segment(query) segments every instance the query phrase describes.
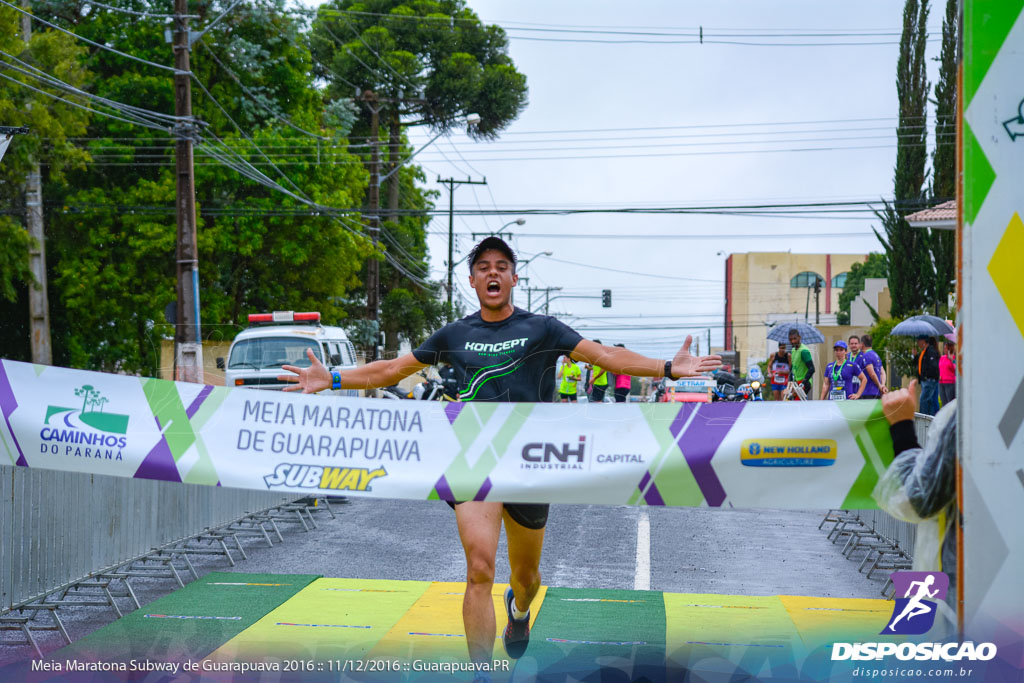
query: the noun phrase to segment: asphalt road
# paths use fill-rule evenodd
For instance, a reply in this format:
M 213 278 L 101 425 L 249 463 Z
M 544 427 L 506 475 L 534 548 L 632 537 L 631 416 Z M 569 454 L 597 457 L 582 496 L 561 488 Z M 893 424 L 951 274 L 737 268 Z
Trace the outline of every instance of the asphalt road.
M 824 511 L 717 510 L 694 508 L 635 508 L 619 506 L 555 505 L 551 509 L 541 566 L 544 585 L 577 588 L 642 589 L 682 593 L 878 598 L 884 577 L 879 574 L 871 581 L 857 571 L 858 562 L 847 560 L 817 527 Z M 194 559 L 199 574 L 214 571 L 321 574 L 330 577 L 439 581 L 464 581 L 464 561 L 453 512 L 442 502 L 352 499 L 334 506 L 337 519 L 317 514 L 318 529 L 305 533 L 295 526 L 282 528 L 286 540 L 271 547 L 252 538 L 243 541 L 249 558 L 230 567 L 223 558 Z M 61 608 L 61 616 L 72 638 L 77 639 L 114 620 L 112 611 L 105 608 Z M 143 605 L 171 592 L 171 582 L 140 580 L 133 584 Z M 0 645 L 0 666 L 33 656 L 28 646 Z M 496 582 L 507 582 L 509 573 L 504 533 L 497 557 Z M 63 642 L 54 633 L 40 633 L 37 638 L 45 652 L 59 648 Z

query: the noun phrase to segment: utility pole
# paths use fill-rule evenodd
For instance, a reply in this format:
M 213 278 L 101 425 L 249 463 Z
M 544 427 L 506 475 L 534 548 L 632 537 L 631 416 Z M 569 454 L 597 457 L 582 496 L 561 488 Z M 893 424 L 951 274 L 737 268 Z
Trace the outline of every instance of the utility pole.
M 176 146 L 176 169 L 177 187 L 176 192 L 177 238 L 176 261 L 177 287 L 175 340 L 175 378 L 181 381 L 203 383 L 203 358 L 200 328 L 200 312 L 193 146 L 196 125 L 192 119 L 190 52 L 190 39 L 187 0 L 175 0 L 175 29 L 173 43 L 175 70 L 174 82 L 175 96 L 175 115 L 181 118 L 175 126 Z
M 562 287 L 538 287 L 534 288 L 527 288 L 528 298 L 528 305 L 527 309 L 529 312 L 533 312 L 530 303 L 532 303 L 532 291 L 544 292 L 545 296 L 545 302 L 544 307 L 545 311 L 545 315 L 548 315 L 550 302 L 550 293 L 553 291 L 558 291 L 562 290 Z M 565 297 L 568 298 L 592 298 L 590 297 Z
M 814 288 L 815 297 L 816 305 L 816 325 L 820 323 L 820 298 L 821 288 L 822 282 L 820 278 L 816 278 Z
M 465 181 L 452 178 L 446 179 L 439 178 L 438 183 L 448 185 L 450 201 L 449 206 L 449 235 L 447 270 L 447 292 L 448 314 L 448 322 L 453 321 L 453 291 L 454 285 L 453 281 L 454 243 L 453 221 L 454 213 L 454 190 L 456 185 L 470 184 L 473 185 L 487 185 L 486 177 L 481 181 L 473 181 L 468 176 Z
M 26 219 L 28 232 L 34 243 L 29 249 L 30 268 L 35 281 L 29 288 L 30 340 L 32 362 L 37 364 L 52 365 L 52 349 L 48 309 L 47 276 L 42 196 L 41 169 L 38 158 L 33 158 L 25 189 Z M 30 16 L 22 14 L 23 38 L 27 47 L 30 43 L 32 31 Z M 23 6 L 29 10 L 28 0 L 24 0 Z
M 380 230 L 379 201 L 380 185 L 379 116 L 381 109 L 376 94 L 369 90 L 364 92 L 363 99 L 371 112 L 370 133 L 370 176 L 368 192 L 368 219 L 373 247 L 373 253 L 367 263 L 367 306 L 369 319 L 375 323 L 379 323 L 380 279 L 379 262 L 376 257 Z M 378 360 L 379 335 L 371 347 L 371 361 Z

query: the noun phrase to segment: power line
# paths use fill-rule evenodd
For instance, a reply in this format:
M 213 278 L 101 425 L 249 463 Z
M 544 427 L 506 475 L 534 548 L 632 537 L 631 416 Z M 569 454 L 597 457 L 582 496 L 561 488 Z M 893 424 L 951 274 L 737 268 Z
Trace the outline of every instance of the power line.
M 204 41 L 200 40 L 199 44 L 204 48 L 214 61 L 217 64 L 235 81 L 245 94 L 253 101 L 283 123 L 309 137 L 324 141 L 332 141 L 332 138 L 325 137 L 311 132 L 304 129 L 295 124 L 288 118 L 281 113 L 274 110 L 266 104 L 243 84 L 237 75 L 229 68 L 221 62 L 214 52 Z
M 177 74 L 180 73 L 178 69 L 146 60 L 80 36 L 57 25 L 37 17 L 21 8 L 4 0 L 0 0 L 0 4 L 8 6 L 38 22 L 49 27 L 71 36 L 78 40 L 128 59 Z
M 159 14 L 147 12 L 142 12 L 129 9 L 116 7 L 91 0 L 86 0 L 85 4 L 90 6 L 97 7 L 111 11 L 137 16 L 149 18 L 171 19 L 175 18 L 179 15 L 171 14 Z M 199 15 L 180 15 L 187 18 L 199 19 Z

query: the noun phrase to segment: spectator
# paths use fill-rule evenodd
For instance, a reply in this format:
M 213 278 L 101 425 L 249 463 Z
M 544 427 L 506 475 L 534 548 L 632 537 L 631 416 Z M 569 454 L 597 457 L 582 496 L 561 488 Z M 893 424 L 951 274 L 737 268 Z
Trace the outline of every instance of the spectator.
M 580 369 L 572 360 L 569 356 L 563 356 L 560 369 L 561 381 L 559 389 L 559 402 L 577 402 L 577 385 L 581 377 L 581 373 Z
M 951 342 L 947 340 L 944 344 L 944 352 L 939 361 L 939 395 L 942 407 L 946 405 L 956 398 L 956 377 L 957 365 L 955 343 Z
M 848 361 L 851 363 L 864 374 L 863 359 L 860 346 L 860 336 L 851 334 L 847 341 L 849 350 L 847 355 Z M 853 388 L 855 393 L 863 393 L 860 389 L 860 380 L 856 375 L 853 379 Z
M 957 573 L 956 544 L 956 526 L 961 522 L 956 503 L 957 431 L 957 412 L 955 399 L 943 406 L 929 426 L 927 442 L 923 447 L 918 443 L 915 430 L 916 386 L 912 380 L 908 388 L 889 393 L 882 398 L 882 408 L 890 427 L 895 459 L 880 479 L 872 494 L 881 509 L 901 520 L 917 524 L 913 569 L 917 571 L 943 571 L 949 576 L 950 582 L 947 602 L 955 604 Z
M 616 402 L 621 403 L 627 402 L 627 400 L 631 387 L 631 376 L 624 374 L 616 374 L 614 394 Z M 619 343 L 614 345 L 618 347 L 625 348 L 623 344 Z
M 862 398 L 878 398 L 888 391 L 885 380 L 885 372 L 880 357 L 872 348 L 872 338 L 868 333 L 860 337 L 861 347 L 861 367 L 868 381 L 862 394 Z
M 599 366 L 595 365 L 593 366 L 588 388 L 591 402 L 598 403 L 603 402 L 608 384 L 608 372 Z M 594 342 L 600 344 L 599 339 Z
M 923 414 L 934 416 L 938 411 L 939 355 L 935 338 L 925 335 L 919 335 L 916 340 L 919 351 L 916 374 L 921 386 L 921 402 L 920 409 Z
M 777 351 L 769 360 L 768 365 L 768 369 L 773 397 L 774 400 L 782 400 L 782 394 L 788 385 L 791 372 L 791 360 L 785 342 L 780 342 Z
M 858 365 L 849 361 L 847 357 L 847 343 L 840 340 L 835 342 L 834 347 L 835 361 L 829 364 L 826 368 L 822 385 L 820 400 L 836 400 L 859 399 L 862 392 L 853 390 L 853 380 L 857 375 L 861 380 L 860 387 L 867 383 Z
M 808 399 L 812 399 L 812 385 L 811 380 L 815 371 L 811 353 L 808 347 L 802 344 L 799 332 L 795 329 L 791 329 L 789 333 L 789 342 L 792 349 L 791 356 L 792 380 L 801 385 Z

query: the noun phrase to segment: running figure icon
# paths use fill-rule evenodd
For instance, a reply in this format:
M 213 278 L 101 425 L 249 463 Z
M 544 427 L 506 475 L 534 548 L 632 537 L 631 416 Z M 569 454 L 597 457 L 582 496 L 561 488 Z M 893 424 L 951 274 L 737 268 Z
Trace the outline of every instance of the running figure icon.
M 916 616 L 927 614 L 934 611 L 934 603 L 921 602 L 925 598 L 934 598 L 941 591 L 937 588 L 933 591 L 928 590 L 934 583 L 935 579 L 934 575 L 930 574 L 922 581 L 915 581 L 911 582 L 904 596 L 909 599 L 904 608 L 892 621 L 886 628 L 890 631 L 896 633 L 895 624 L 905 617 L 908 621 Z M 911 596 L 916 586 L 917 590 L 915 595 Z

